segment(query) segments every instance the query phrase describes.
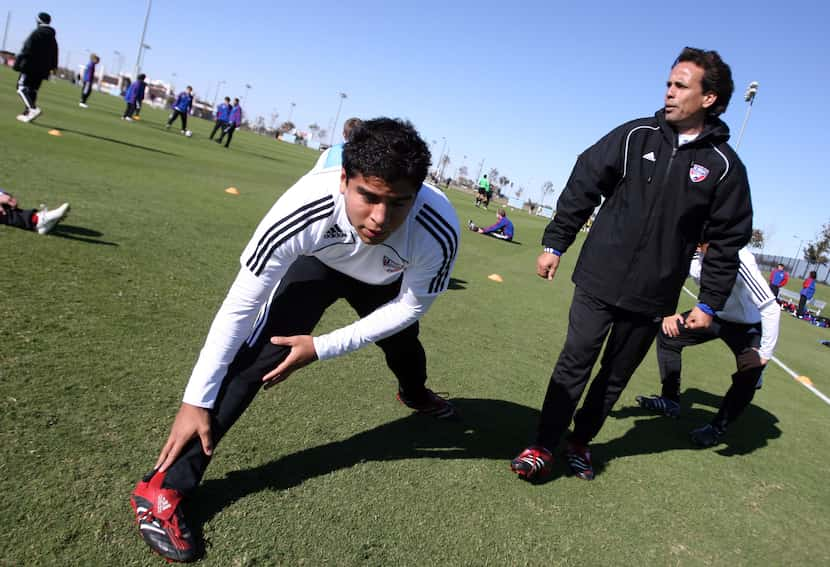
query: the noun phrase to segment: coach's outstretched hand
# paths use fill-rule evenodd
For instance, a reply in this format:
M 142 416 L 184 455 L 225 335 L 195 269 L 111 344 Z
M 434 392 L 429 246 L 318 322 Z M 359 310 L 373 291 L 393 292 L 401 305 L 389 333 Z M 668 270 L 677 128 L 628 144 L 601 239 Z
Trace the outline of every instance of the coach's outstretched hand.
M 182 404 L 172 426 L 170 434 L 156 462 L 155 468 L 162 472 L 172 465 L 188 442 L 196 436 L 200 438 L 203 451 L 206 455 L 211 455 L 213 450 L 210 428 L 210 415 L 207 409 L 185 403 Z
M 541 277 L 549 280 L 553 279 L 560 261 L 560 256 L 552 253 L 544 252 L 537 257 L 537 274 Z
M 264 376 L 262 380 L 265 382 L 265 388 L 269 388 L 283 381 L 289 377 L 291 373 L 317 360 L 317 354 L 313 342 L 313 337 L 310 335 L 297 335 L 295 336 L 284 337 L 276 336 L 271 338 L 271 343 L 276 345 L 289 346 L 291 349 L 287 357 L 273 370 Z

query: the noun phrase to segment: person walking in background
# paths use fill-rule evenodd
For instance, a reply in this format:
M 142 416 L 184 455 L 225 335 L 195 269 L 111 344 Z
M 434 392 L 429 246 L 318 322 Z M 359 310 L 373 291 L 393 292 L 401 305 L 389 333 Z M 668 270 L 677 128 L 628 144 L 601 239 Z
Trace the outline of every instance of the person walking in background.
M 592 481 L 594 472 L 589 444 L 599 432 L 616 401 L 648 351 L 665 316 L 673 314 L 693 256 L 705 227 L 709 249 L 704 259 L 698 303 L 684 320 L 688 329 L 706 329 L 717 311 L 722 310 L 739 271 L 738 252 L 751 238 L 753 214 L 746 170 L 734 150 L 727 144 L 729 129 L 718 117 L 726 110 L 734 88 L 731 71 L 716 52 L 686 47 L 674 61 L 667 81 L 663 107 L 653 117 L 638 119 L 619 126 L 581 154 L 557 203 L 557 212 L 542 236 L 543 251 L 537 259 L 537 275 L 552 281 L 563 255 L 596 207 L 603 205 L 582 247 L 572 277 L 575 286 L 566 340 L 550 379 L 534 441 L 511 462 L 512 471 L 527 480 L 545 480 L 552 471 L 553 455 L 573 418 L 574 426 L 565 454 L 568 466 L 577 477 Z M 575 412 L 601 350 L 602 362 L 579 411 Z
M 215 142 L 220 145 L 225 135 L 229 136 L 225 144 L 225 148 L 228 148 L 231 142 L 235 130 L 241 126 L 242 120 L 242 110 L 240 104 L 239 99 L 235 98 L 231 109 L 229 113 L 227 126 L 223 129 L 219 139 Z
M 489 202 L 488 193 L 490 190 L 490 182 L 487 178 L 486 173 L 478 180 L 477 187 L 477 193 L 475 201 L 475 206 L 478 207 L 484 204 Z
M 804 316 L 806 312 L 806 303 L 813 298 L 815 292 L 817 273 L 816 271 L 811 271 L 808 278 L 804 280 L 800 295 L 799 303 L 797 312 L 797 316 L 800 317 Z
M 144 97 L 146 75 L 142 73 L 138 75 L 136 80 L 131 83 L 126 92 L 124 97 L 127 106 L 122 117 L 123 120 L 129 121 L 133 121 L 133 116 Z
M 216 118 L 214 127 L 209 137 L 210 140 L 213 140 L 215 134 L 218 130 L 223 129 L 227 126 L 231 109 L 230 98 L 226 96 L 223 103 L 218 106 L 216 110 Z
M 0 225 L 5 225 L 26 230 L 35 231 L 42 235 L 48 234 L 66 215 L 69 211 L 70 205 L 66 202 L 56 209 L 50 211 L 45 206 L 40 210 L 19 208 L 17 199 L 11 194 L 0 188 Z
M 769 286 L 772 291 L 775 298 L 777 299 L 779 294 L 780 288 L 785 286 L 789 280 L 789 275 L 783 264 L 779 263 L 776 269 L 771 272 L 769 282 Z
M 13 69 L 20 73 L 17 85 L 17 91 L 25 106 L 24 112 L 16 117 L 20 122 L 30 122 L 34 120 L 42 113 L 42 109 L 37 106 L 37 98 L 39 89 L 43 80 L 58 67 L 58 46 L 55 35 L 55 31 L 51 26 L 51 17 L 48 13 L 42 12 L 37 15 L 37 28 L 28 36 L 16 58 Z
M 187 117 L 192 107 L 193 99 L 192 88 L 191 86 L 187 86 L 185 91 L 182 91 L 177 97 L 173 104 L 172 112 L 165 126 L 168 130 L 177 117 L 181 117 L 181 122 L 182 126 L 181 133 L 184 134 L 187 132 Z
M 79 106 L 83 108 L 88 108 L 87 101 L 91 93 L 95 74 L 96 65 L 100 62 L 100 58 L 94 53 L 90 55 L 90 59 L 85 68 L 82 79 L 83 81 Z

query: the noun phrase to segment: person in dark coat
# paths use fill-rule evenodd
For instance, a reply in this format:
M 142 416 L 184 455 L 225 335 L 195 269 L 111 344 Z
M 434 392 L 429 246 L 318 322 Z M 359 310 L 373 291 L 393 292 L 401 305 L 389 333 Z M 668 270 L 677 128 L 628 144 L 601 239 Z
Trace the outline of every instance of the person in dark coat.
M 20 73 L 17 85 L 17 91 L 25 105 L 24 112 L 16 117 L 20 122 L 32 122 L 43 112 L 36 104 L 39 89 L 43 80 L 58 67 L 58 46 L 55 36 L 55 31 L 51 26 L 51 16 L 44 12 L 40 12 L 37 17 L 37 28 L 28 36 L 16 58 L 13 69 Z

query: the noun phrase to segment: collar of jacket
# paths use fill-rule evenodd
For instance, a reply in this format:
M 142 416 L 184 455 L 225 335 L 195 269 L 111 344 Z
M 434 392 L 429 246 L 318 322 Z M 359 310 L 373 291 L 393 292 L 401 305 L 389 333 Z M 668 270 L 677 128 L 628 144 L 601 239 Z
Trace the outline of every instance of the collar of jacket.
M 716 117 L 707 118 L 702 132 L 694 141 L 689 143 L 688 145 L 696 144 L 702 141 L 706 141 L 716 145 L 721 143 L 725 143 L 730 137 L 729 128 L 723 121 Z M 663 135 L 671 146 L 674 147 L 677 139 L 677 133 L 673 127 L 665 120 L 665 113 L 664 109 L 660 109 L 654 114 Z

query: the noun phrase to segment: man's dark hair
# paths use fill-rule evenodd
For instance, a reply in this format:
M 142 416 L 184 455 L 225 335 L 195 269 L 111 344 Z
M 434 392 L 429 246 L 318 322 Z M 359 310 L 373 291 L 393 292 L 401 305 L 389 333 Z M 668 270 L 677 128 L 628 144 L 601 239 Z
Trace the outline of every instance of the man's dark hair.
M 815 271 L 810 271 L 809 276 L 811 277 L 809 278 L 816 279 L 817 277 L 817 272 Z
M 146 77 L 147 76 L 143 73 L 142 73 L 137 76 L 137 80 L 139 80 L 143 81 Z
M 224 96 L 224 100 L 227 102 L 230 102 L 231 101 L 230 97 L 226 96 L 225 98 Z
M 362 122 L 353 129 L 350 136 L 343 149 L 343 166 L 348 180 L 359 174 L 365 177 L 378 177 L 388 184 L 403 180 L 413 183 L 416 187 L 420 187 L 426 177 L 429 168 L 431 156 L 427 145 L 409 121 L 382 117 Z
M 702 82 L 703 93 L 714 92 L 717 96 L 717 100 L 708 110 L 708 115 L 714 117 L 721 115 L 727 108 L 734 90 L 734 85 L 730 68 L 721 58 L 717 51 L 710 51 L 689 47 L 685 47 L 673 64 L 672 68 L 680 62 L 689 62 L 701 67 L 704 71 Z
M 777 267 L 781 269 L 784 269 L 785 268 L 784 264 L 780 263 L 776 265 L 778 266 Z

